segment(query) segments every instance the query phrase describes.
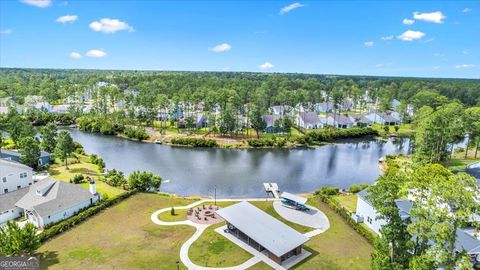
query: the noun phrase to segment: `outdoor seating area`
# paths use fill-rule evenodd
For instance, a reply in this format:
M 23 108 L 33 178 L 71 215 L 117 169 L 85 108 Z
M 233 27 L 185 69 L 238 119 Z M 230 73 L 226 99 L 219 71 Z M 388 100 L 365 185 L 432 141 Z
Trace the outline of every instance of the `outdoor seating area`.
M 219 210 L 220 208 L 219 206 L 211 205 L 200 205 L 202 206 L 197 206 L 193 208 L 190 208 L 187 212 L 187 216 L 189 220 L 195 223 L 202 224 L 215 224 L 224 221 L 221 217 L 215 214 L 215 211 Z

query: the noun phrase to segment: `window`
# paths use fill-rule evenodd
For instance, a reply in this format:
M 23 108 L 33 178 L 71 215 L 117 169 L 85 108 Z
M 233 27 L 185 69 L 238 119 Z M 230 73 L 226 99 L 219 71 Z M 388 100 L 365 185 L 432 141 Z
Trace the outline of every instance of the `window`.
M 4 184 L 5 182 L 6 184 L 7 179 L 8 178 L 4 177 L 2 179 Z
M 18 187 L 17 185 L 17 189 L 20 189 L 21 188 L 20 184 Z
M 4 189 L 4 193 L 8 193 L 8 189 Z

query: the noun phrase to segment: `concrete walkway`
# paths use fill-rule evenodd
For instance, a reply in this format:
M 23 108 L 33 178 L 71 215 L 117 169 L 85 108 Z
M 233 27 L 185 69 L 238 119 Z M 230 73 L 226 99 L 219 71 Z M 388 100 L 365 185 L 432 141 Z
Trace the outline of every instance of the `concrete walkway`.
M 189 269 L 196 270 L 245 270 L 262 261 L 275 269 L 287 269 L 302 260 L 311 255 L 308 251 L 304 250 L 298 258 L 294 258 L 283 267 L 279 265 L 270 259 L 264 254 L 259 252 L 237 239 L 230 239 L 235 236 L 224 233 L 223 227 L 218 228 L 214 231 L 221 234 L 253 255 L 253 257 L 240 265 L 229 267 L 220 268 L 212 267 L 205 267 L 197 265 L 190 260 L 188 253 L 190 247 L 211 224 L 201 224 L 195 223 L 189 220 L 170 222 L 163 221 L 158 218 L 159 214 L 172 210 L 169 208 L 165 208 L 155 211 L 151 216 L 151 221 L 158 225 L 167 226 L 188 225 L 196 228 L 196 232 L 181 246 L 180 253 L 180 259 L 185 266 Z M 250 198 L 248 199 L 217 199 L 216 202 L 229 202 L 252 201 L 272 201 L 275 209 L 283 218 L 292 222 L 316 229 L 306 233 L 304 235 L 310 238 L 323 232 L 329 228 L 329 222 L 325 215 L 319 210 L 313 207 L 308 206 L 314 211 L 312 217 L 299 216 L 284 210 L 298 211 L 281 206 L 281 202 L 277 199 L 265 198 Z M 214 199 L 204 199 L 185 206 L 173 207 L 176 209 L 189 209 L 201 204 L 214 202 Z M 314 221 L 315 218 L 320 218 L 321 221 Z M 275 206 L 279 204 L 280 208 Z
M 273 204 L 274 208 L 277 213 L 288 221 L 308 227 L 315 228 L 314 233 L 310 231 L 310 237 L 326 231 L 330 226 L 329 221 L 325 214 L 318 209 L 312 206 L 307 205 L 310 211 L 300 211 L 286 207 L 282 205 L 281 201 L 274 201 Z

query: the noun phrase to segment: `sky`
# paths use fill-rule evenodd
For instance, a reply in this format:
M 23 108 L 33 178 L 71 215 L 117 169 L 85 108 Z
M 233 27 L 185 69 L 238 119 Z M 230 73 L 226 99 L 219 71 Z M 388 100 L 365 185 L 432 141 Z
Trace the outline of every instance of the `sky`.
M 480 78 L 480 1 L 235 1 L 127 1 L 1 0 L 0 5 L 0 67 L 155 70 L 281 72 L 325 74 L 463 78 Z

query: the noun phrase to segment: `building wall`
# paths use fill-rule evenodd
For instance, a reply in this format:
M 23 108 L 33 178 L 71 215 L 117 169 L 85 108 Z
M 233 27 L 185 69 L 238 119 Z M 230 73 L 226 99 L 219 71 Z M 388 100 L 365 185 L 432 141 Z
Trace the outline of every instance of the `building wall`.
M 18 186 L 21 188 L 27 187 L 32 184 L 32 174 L 33 172 L 31 168 L 27 168 L 21 165 L 17 165 L 5 163 L 1 162 L 0 165 L 0 194 L 4 194 L 6 188 L 10 192 L 19 189 Z
M 98 201 L 100 196 L 96 195 L 92 200 L 92 202 L 90 202 L 90 200 L 85 201 L 79 204 L 51 215 L 49 216 L 41 216 L 37 222 L 36 223 L 34 219 L 29 219 L 30 223 L 31 222 L 38 227 L 42 227 L 51 223 L 54 223 L 70 217 L 77 213 L 79 211 L 85 208 L 87 208 L 92 204 Z
M 364 219 L 364 224 L 375 232 L 380 235 L 380 231 L 381 227 L 385 224 L 385 221 L 380 219 L 377 220 L 376 218 L 378 215 L 377 211 L 367 202 L 361 197 L 359 195 L 357 202 L 357 212 L 356 210 L 357 215 L 362 216 Z
M 15 207 L 15 208 L 7 210 L 2 213 L 0 213 L 0 225 L 2 225 L 2 224 L 19 217 L 22 215 L 23 211 L 21 208 Z

